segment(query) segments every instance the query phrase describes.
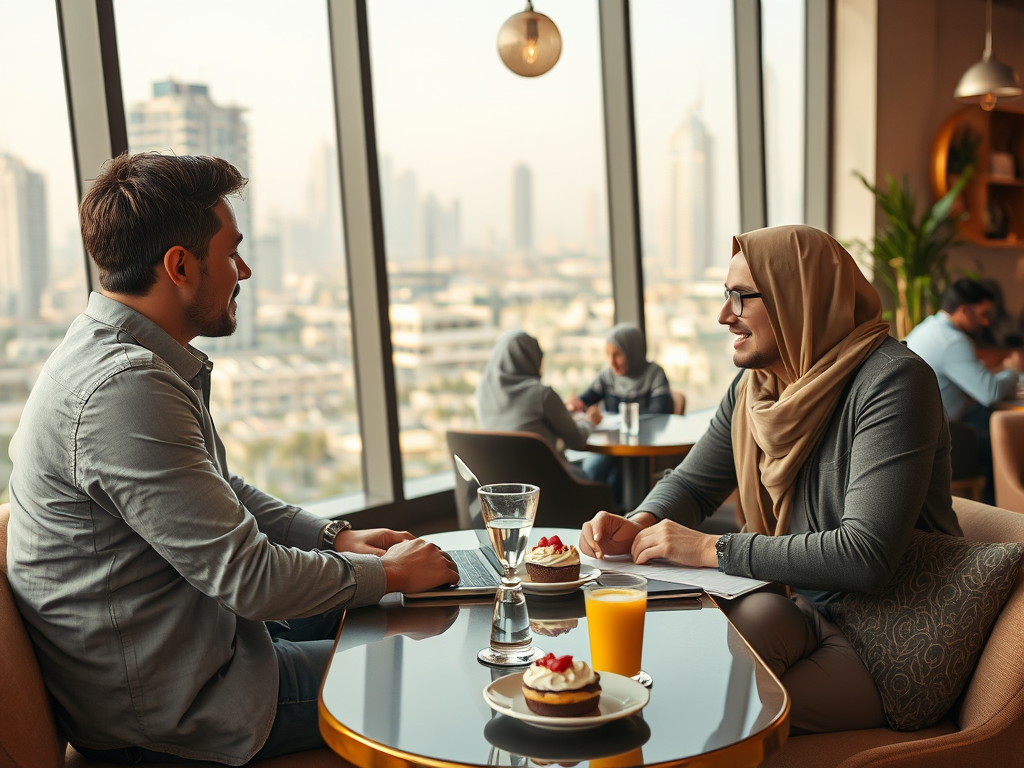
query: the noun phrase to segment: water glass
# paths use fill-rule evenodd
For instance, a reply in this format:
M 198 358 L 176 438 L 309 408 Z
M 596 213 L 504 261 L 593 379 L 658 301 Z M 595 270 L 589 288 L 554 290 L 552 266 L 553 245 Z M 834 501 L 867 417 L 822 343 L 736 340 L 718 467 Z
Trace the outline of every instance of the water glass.
M 620 424 L 620 432 L 625 435 L 632 436 L 639 436 L 640 421 L 639 404 L 634 402 L 628 403 L 620 402 L 619 406 Z
M 493 666 L 519 666 L 531 664 L 545 653 L 533 645 L 526 602 L 517 570 L 523 561 L 537 511 L 540 489 L 533 485 L 517 483 L 482 485 L 478 491 L 483 516 L 490 540 L 504 571 L 496 594 L 489 647 L 479 651 L 478 658 L 481 662 Z

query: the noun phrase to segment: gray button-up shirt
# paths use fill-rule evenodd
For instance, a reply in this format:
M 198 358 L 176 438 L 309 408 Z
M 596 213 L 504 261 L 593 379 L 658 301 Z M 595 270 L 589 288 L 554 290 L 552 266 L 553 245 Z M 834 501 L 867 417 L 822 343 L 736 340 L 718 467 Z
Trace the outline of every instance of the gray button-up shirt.
M 93 293 L 87 311 L 76 319 L 47 363 L 27 403 L 12 447 L 11 512 L 8 536 L 8 576 L 33 644 L 64 735 L 74 744 L 100 749 L 135 745 L 191 758 L 241 764 L 258 751 L 267 737 L 276 713 L 279 668 L 265 621 L 377 603 L 386 586 L 380 558 L 315 550 L 324 520 L 262 493 L 228 471 L 224 451 L 208 410 L 211 363 L 195 348 L 181 346 L 149 319 L 114 300 Z

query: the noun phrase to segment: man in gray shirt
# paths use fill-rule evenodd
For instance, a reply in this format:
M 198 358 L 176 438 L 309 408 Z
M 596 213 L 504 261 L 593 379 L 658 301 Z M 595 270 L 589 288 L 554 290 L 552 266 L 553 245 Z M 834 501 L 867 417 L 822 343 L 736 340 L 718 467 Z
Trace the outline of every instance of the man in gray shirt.
M 387 592 L 423 590 L 459 580 L 456 566 L 434 546 L 406 534 L 383 529 L 355 531 L 268 496 L 230 472 L 209 409 L 211 361 L 189 343 L 197 336 L 225 336 L 235 331 L 236 294 L 251 272 L 238 250 L 242 237 L 226 197 L 240 191 L 247 181 L 226 160 L 146 154 L 114 158 L 92 185 L 81 206 L 83 240 L 98 268 L 101 287 L 48 361 L 26 405 L 12 448 L 11 511 L 8 534 L 8 577 L 35 649 L 62 733 L 85 754 L 119 762 L 160 761 L 172 756 L 234 764 L 323 745 L 317 726 L 317 693 L 343 609 L 374 604 Z
M 886 722 L 881 700 L 871 676 L 842 632 L 828 620 L 828 602 L 839 592 L 880 592 L 891 578 L 915 529 L 962 535 L 951 504 L 948 428 L 934 374 L 924 362 L 889 335 L 877 293 L 863 277 L 848 253 L 831 237 L 810 227 L 794 226 L 760 230 L 735 237 L 726 285 L 727 299 L 718 319 L 734 334 L 734 363 L 745 371 L 732 383 L 708 430 L 683 462 L 626 518 L 602 512 L 582 528 L 580 550 L 598 557 L 629 553 L 638 564 L 657 558 L 790 585 L 797 594 L 791 601 L 778 594 L 754 593 L 725 606 L 731 620 L 791 694 L 791 731 L 801 733 L 883 727 Z M 744 532 L 717 537 L 692 530 L 738 486 L 746 523 Z

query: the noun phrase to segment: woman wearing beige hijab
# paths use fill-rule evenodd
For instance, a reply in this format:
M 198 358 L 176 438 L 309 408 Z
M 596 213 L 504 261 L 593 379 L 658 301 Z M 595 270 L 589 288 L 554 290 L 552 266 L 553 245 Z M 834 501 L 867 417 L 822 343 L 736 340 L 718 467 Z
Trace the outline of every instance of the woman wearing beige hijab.
M 845 250 L 827 234 L 803 225 L 758 230 L 735 238 L 720 321 L 734 336 L 734 363 L 744 370 L 731 385 L 708 431 L 678 468 L 655 489 L 627 519 L 602 512 L 583 528 L 581 550 L 599 557 L 630 552 L 638 564 L 660 557 L 687 565 L 718 566 L 723 572 L 788 584 L 796 594 L 793 601 L 776 594 L 754 594 L 733 602 L 729 617 L 786 686 L 792 698 L 791 722 L 794 734 L 884 726 L 885 714 L 874 681 L 840 630 L 828 620 L 828 603 L 840 593 L 878 591 L 888 583 L 915 528 L 961 536 L 950 498 L 949 436 L 935 376 L 925 363 L 888 335 L 878 295 Z M 744 532 L 717 537 L 692 530 L 737 487 L 746 521 Z

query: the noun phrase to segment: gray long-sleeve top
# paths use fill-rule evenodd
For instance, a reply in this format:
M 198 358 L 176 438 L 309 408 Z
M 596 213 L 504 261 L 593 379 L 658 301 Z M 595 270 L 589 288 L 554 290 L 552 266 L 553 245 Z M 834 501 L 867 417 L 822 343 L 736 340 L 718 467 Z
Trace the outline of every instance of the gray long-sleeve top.
M 820 441 L 797 476 L 797 491 L 789 535 L 733 534 L 723 564 L 728 573 L 784 583 L 804 593 L 815 602 L 826 603 L 837 592 L 879 592 L 890 580 L 914 529 L 963 535 L 951 505 L 948 424 L 934 373 L 927 364 L 891 337 L 862 364 L 846 387 Z M 693 527 L 714 511 L 737 485 L 731 438 L 731 420 L 740 377 L 736 377 L 705 435 L 694 447 L 680 467 L 659 483 L 637 509 Z
M 75 744 L 100 749 L 134 745 L 196 759 L 242 764 L 261 747 L 275 718 L 279 667 L 265 620 L 299 617 L 378 602 L 386 586 L 380 558 L 315 550 L 324 520 L 264 494 L 230 472 L 208 408 L 211 364 L 201 352 L 181 346 L 150 320 L 114 300 L 93 293 L 87 311 L 78 317 L 47 363 L 27 403 L 15 441 L 8 548 L 8 577 L 34 646 L 62 733 Z

